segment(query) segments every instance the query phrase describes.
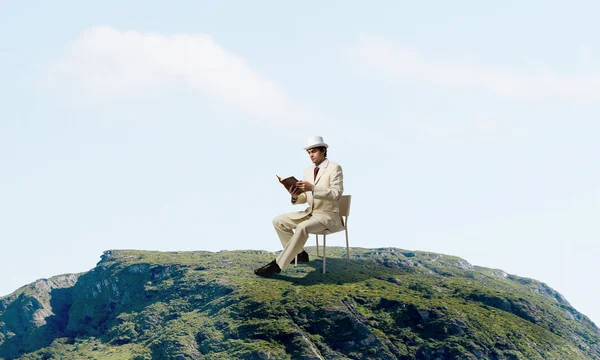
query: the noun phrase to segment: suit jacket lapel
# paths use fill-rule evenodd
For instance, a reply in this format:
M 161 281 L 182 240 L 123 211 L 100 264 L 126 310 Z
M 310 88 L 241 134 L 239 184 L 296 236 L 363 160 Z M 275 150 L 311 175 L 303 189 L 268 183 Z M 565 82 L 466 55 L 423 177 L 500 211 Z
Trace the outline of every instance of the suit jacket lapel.
M 326 170 L 329 163 L 329 162 L 330 161 L 326 160 L 320 165 L 319 169 L 319 173 L 318 171 L 317 176 L 314 182 L 316 185 L 323 174 Z

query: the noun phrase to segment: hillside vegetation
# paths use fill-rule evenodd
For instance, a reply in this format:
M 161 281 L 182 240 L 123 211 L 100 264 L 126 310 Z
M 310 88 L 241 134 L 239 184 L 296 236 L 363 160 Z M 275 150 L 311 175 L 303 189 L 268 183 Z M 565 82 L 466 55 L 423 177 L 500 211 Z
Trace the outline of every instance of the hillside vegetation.
M 259 278 L 252 273 L 253 269 L 272 260 L 275 255 L 262 251 L 185 252 L 160 252 L 125 250 L 106 251 L 97 266 L 89 272 L 40 280 L 0 299 L 0 359 L 352 359 L 600 359 L 600 330 L 586 317 L 575 310 L 560 294 L 541 282 L 507 274 L 502 271 L 473 266 L 461 258 L 426 252 L 411 252 L 393 248 L 373 249 L 352 248 L 350 263 L 343 259 L 345 248 L 328 248 L 327 274 L 321 273 L 321 259 L 316 257 L 315 248 L 307 248 L 313 260 L 269 278 Z

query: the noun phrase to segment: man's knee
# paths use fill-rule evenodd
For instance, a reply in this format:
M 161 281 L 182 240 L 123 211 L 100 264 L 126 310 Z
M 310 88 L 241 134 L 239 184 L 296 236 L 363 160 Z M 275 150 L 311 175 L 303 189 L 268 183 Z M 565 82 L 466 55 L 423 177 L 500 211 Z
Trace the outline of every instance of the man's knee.
M 277 215 L 279 216 L 274 217 L 272 221 L 273 226 L 276 227 L 280 227 L 281 225 L 281 215 Z
M 284 215 L 279 215 L 275 217 L 274 217 L 272 221 L 273 225 L 274 226 L 278 228 L 286 227 L 285 225 L 287 222 L 287 217 Z

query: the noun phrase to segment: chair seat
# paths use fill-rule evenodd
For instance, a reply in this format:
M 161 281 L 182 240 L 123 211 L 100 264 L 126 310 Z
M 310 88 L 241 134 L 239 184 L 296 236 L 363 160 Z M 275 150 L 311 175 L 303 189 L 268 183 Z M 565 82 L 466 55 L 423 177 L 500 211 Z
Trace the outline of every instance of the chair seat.
M 335 233 L 330 231 L 331 230 L 326 229 L 326 230 L 315 232 L 310 232 L 311 234 L 322 235 L 329 235 Z

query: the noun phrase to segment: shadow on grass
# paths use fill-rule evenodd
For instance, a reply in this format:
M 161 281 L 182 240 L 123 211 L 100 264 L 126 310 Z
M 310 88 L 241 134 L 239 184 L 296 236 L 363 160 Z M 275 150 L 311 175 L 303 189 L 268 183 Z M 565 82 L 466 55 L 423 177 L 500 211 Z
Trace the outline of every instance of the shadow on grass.
M 326 273 L 323 275 L 323 261 L 320 257 L 305 263 L 299 263 L 297 267 L 292 267 L 272 276 L 273 280 L 285 281 L 298 286 L 309 286 L 327 284 L 333 284 L 340 285 L 348 283 L 352 283 L 361 282 L 381 275 L 381 267 L 376 265 L 371 261 L 352 259 L 349 261 L 344 258 L 332 258 L 328 257 L 326 261 Z

